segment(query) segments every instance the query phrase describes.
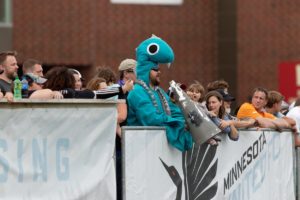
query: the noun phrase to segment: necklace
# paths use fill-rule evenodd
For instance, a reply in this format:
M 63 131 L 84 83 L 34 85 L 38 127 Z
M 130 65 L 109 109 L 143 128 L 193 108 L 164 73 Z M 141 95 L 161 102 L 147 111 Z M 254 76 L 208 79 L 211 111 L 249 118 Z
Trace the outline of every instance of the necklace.
M 156 101 L 154 93 L 152 91 L 147 85 L 144 81 L 140 80 L 136 80 L 135 83 L 136 83 L 144 88 L 147 92 L 150 97 L 153 104 L 156 109 L 156 112 L 159 113 L 160 113 L 157 101 Z M 159 87 L 155 87 L 154 90 L 158 92 L 159 97 L 162 102 L 163 108 L 165 112 L 167 115 L 171 115 L 171 113 L 169 105 L 167 100 L 163 94 L 160 88 Z

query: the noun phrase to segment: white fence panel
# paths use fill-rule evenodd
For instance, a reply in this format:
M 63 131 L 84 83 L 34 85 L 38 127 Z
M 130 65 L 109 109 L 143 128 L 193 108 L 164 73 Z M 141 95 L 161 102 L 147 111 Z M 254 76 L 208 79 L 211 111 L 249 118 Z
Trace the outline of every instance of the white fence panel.
M 148 127 L 123 127 L 124 180 L 124 199 L 129 200 L 142 200 L 151 199 L 172 200 L 176 199 L 201 200 L 213 199 L 240 200 L 249 199 L 262 200 L 271 199 L 269 200 L 295 199 L 293 164 L 293 145 L 292 134 L 289 132 L 283 132 L 279 133 L 271 130 L 262 130 L 258 131 L 250 130 L 240 130 L 240 137 L 238 141 L 231 141 L 226 135 L 222 135 L 222 142 L 217 146 L 212 146 L 205 144 L 201 146 L 194 145 L 193 149 L 187 152 L 182 153 L 169 145 L 163 129 Z
M 24 101 L 28 103 L 16 103 L 12 105 L 4 103 L 0 103 L 0 199 L 53 199 L 57 200 L 62 199 L 116 199 L 116 190 L 115 171 L 113 155 L 114 151 L 115 134 L 117 114 L 116 103 L 102 103 L 98 100 L 92 101 L 65 101 L 67 100 L 43 103 L 37 102 Z

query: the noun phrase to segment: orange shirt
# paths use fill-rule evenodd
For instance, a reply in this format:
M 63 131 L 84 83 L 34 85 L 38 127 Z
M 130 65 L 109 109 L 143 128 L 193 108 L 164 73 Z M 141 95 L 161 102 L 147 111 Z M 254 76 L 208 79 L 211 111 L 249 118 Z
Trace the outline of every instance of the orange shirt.
M 239 119 L 246 118 L 250 118 L 257 119 L 255 118 L 260 117 L 272 119 L 276 119 L 277 118 L 273 115 L 269 113 L 260 111 L 257 111 L 252 104 L 248 103 L 244 103 L 240 108 L 237 114 L 237 116 Z

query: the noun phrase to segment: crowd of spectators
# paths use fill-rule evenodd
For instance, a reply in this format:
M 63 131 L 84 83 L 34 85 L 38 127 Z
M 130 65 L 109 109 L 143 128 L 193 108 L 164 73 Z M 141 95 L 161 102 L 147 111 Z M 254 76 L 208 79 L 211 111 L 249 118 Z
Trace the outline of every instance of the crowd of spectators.
M 75 98 L 105 99 L 110 98 L 123 100 L 118 102 L 117 110 L 118 110 L 116 146 L 119 174 L 116 175 L 121 178 L 121 144 L 120 140 L 121 136 L 121 126 L 126 125 L 128 108 L 127 97 L 133 87 L 136 80 L 136 68 L 137 62 L 133 59 L 126 59 L 121 62 L 118 68 L 119 74 L 119 81 L 113 70 L 109 67 L 98 67 L 96 75 L 87 82 L 86 87 L 82 87 L 84 79 L 78 70 L 61 66 L 54 67 L 44 74 L 42 62 L 34 59 L 28 59 L 23 63 L 21 80 L 25 79 L 28 83 L 29 88 L 28 99 L 52 99 Z M 235 98 L 229 92 L 229 84 L 223 80 L 217 80 L 208 84 L 206 88 L 198 81 L 193 82 L 186 88 L 186 92 L 191 99 L 202 109 L 221 130 L 228 135 L 231 140 L 237 141 L 239 137 L 239 133 L 238 128 L 249 128 L 253 127 L 262 128 L 272 128 L 280 131 L 283 129 L 290 129 L 294 132 L 295 145 L 300 147 L 300 99 L 296 101 L 293 108 L 283 113 L 284 96 L 277 91 L 269 91 L 261 87 L 255 88 L 252 93 L 250 102 L 243 103 L 239 108 L 236 116 L 232 113 L 231 105 Z M 14 81 L 18 75 L 17 53 L 13 51 L 0 53 L 0 99 L 6 99 L 10 102 L 14 102 Z M 150 78 L 150 85 L 159 86 L 159 67 L 151 69 Z M 207 141 L 210 145 L 216 145 L 221 141 L 214 137 Z M 123 192 L 117 191 L 121 194 Z
M 134 59 L 126 59 L 121 62 L 118 68 L 119 72 L 119 81 L 113 70 L 109 67 L 98 67 L 96 75 L 83 87 L 83 78 L 81 74 L 78 70 L 61 66 L 53 67 L 44 75 L 42 62 L 34 59 L 29 59 L 23 62 L 22 69 L 22 78 L 27 80 L 29 87 L 28 99 L 51 99 L 74 98 L 110 98 L 125 99 L 118 104 L 118 127 L 116 133 L 121 137 L 121 131 L 120 124 L 125 126 L 127 115 L 127 103 L 126 101 L 128 93 L 133 87 L 136 76 L 135 68 L 137 63 Z M 209 83 L 206 88 L 207 94 L 203 85 L 197 81 L 184 88 L 191 99 L 211 117 L 214 122 L 225 132 L 229 130 L 228 134 L 231 139 L 238 140 L 238 131 L 235 131 L 236 128 L 246 128 L 250 127 L 273 128 L 279 130 L 286 128 L 292 129 L 295 134 L 295 142 L 300 144 L 298 137 L 300 123 L 299 120 L 300 115 L 296 111 L 299 107 L 299 99 L 296 103 L 294 107 L 290 112 L 286 112 L 286 117 L 281 111 L 284 100 L 284 96 L 277 91 L 268 91 L 262 87 L 255 88 L 251 96 L 251 101 L 242 104 L 239 109 L 235 117 L 231 111 L 231 104 L 235 99 L 229 92 L 229 84 L 223 80 L 217 80 Z M 0 98 L 5 98 L 12 103 L 13 99 L 13 82 L 18 75 L 17 53 L 14 51 L 0 52 Z M 214 120 L 217 117 L 219 121 Z

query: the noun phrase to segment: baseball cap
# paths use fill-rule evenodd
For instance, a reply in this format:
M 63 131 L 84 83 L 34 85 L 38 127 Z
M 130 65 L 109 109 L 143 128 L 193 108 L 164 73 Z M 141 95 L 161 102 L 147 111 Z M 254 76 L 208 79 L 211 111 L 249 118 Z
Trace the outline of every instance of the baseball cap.
M 120 63 L 120 64 L 118 68 L 119 71 L 122 71 L 130 69 L 135 69 L 137 63 L 136 60 L 132 59 L 126 59 L 124 60 Z
M 48 80 L 45 78 L 43 78 L 36 75 L 32 73 L 28 73 L 24 75 L 26 78 L 27 80 L 28 78 L 32 79 L 32 81 L 38 84 L 43 84 Z
M 218 91 L 222 96 L 224 101 L 235 101 L 235 97 L 231 96 L 231 95 L 224 91 L 224 89 L 219 89 L 215 90 Z

